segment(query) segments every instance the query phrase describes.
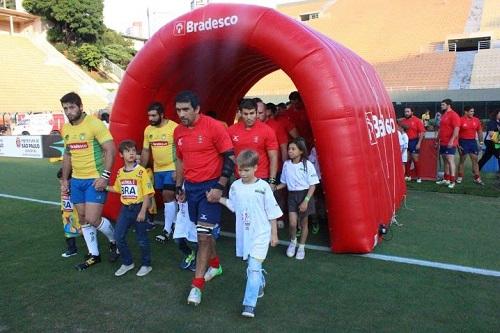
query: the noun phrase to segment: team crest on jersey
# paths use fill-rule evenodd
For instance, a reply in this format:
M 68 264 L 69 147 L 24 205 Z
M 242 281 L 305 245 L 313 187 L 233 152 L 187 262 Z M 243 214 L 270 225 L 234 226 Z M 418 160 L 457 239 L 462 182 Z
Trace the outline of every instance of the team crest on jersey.
M 85 134 L 84 133 L 80 133 L 79 136 L 80 140 L 85 140 Z
M 182 144 L 182 138 L 179 138 L 177 145 L 180 146 L 182 146 L 183 142 Z
M 239 141 L 239 136 L 237 135 L 233 135 L 232 141 L 237 142 Z
M 149 134 L 149 139 L 152 139 L 153 138 L 153 134 Z
M 166 140 L 166 136 L 164 133 L 161 138 L 163 139 L 161 140 Z
M 198 142 L 200 145 L 203 141 L 203 139 L 202 135 L 199 135 L 198 138 Z
M 253 143 L 258 143 L 259 141 L 259 137 L 257 136 L 255 136 L 253 141 L 255 142 Z
M 67 135 L 69 134 L 65 135 L 64 139 L 65 141 L 69 140 L 69 135 Z

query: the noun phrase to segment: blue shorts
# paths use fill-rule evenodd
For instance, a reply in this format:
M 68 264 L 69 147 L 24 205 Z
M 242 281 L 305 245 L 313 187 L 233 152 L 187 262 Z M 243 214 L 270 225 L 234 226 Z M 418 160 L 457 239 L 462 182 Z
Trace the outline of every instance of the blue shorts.
M 418 138 L 414 139 L 409 140 L 408 145 L 408 150 L 410 154 L 419 154 L 419 149 L 416 149 L 416 147 L 418 143 Z
M 82 179 L 72 178 L 70 181 L 70 198 L 73 204 L 90 203 L 95 203 L 102 204 L 106 201 L 107 195 L 107 191 L 97 191 L 92 184 L 96 179 Z
M 206 197 L 206 192 L 213 188 L 219 179 L 215 179 L 199 183 L 191 183 L 186 180 L 184 184 L 190 219 L 196 223 L 201 222 L 216 225 L 220 224 L 222 207 L 220 203 L 209 203 Z
M 456 147 L 448 148 L 448 146 L 445 146 L 441 145 L 440 148 L 439 153 L 442 155 L 455 155 L 456 151 Z
M 175 191 L 175 180 L 173 176 L 174 171 L 162 171 L 160 172 L 154 172 L 154 188 L 157 190 L 162 190 L 167 189 L 165 190 Z
M 475 139 L 459 139 L 459 145 L 461 148 L 460 154 L 464 155 L 471 154 L 478 155 L 479 151 L 479 148 Z

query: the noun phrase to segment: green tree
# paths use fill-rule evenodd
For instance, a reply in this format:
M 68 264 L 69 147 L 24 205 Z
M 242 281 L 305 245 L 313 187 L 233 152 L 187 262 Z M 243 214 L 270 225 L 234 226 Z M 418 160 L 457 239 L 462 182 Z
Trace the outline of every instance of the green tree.
M 49 34 L 53 42 L 63 41 L 67 44 L 78 43 L 95 43 L 100 35 L 105 29 L 103 21 L 103 0 L 24 0 L 23 5 L 27 11 L 33 14 L 41 16 L 52 24 Z
M 102 56 L 103 56 L 101 52 L 97 46 L 92 44 L 84 43 L 77 49 L 76 54 L 78 63 L 89 70 L 94 70 L 98 67 L 102 60 Z

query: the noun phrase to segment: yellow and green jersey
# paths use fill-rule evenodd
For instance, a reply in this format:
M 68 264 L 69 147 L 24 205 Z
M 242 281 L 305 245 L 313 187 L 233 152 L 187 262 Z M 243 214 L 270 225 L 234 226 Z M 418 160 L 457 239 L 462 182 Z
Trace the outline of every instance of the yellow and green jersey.
M 113 188 L 117 192 L 121 193 L 120 198 L 122 204 L 127 205 L 142 203 L 146 195 L 154 194 L 154 189 L 150 178 L 145 168 L 137 164 L 134 169 L 130 171 L 125 171 L 123 167 L 119 169 Z
M 171 171 L 175 170 L 175 149 L 173 135 L 174 131 L 178 124 L 171 120 L 169 120 L 160 127 L 150 125 L 145 128 L 144 135 L 143 149 L 150 149 L 152 153 L 154 165 L 154 172 L 167 171 Z
M 103 151 L 101 145 L 104 143 L 113 139 L 111 134 L 102 121 L 92 116 L 84 115 L 82 122 L 77 125 L 72 125 L 68 123 L 64 124 L 61 132 L 64 141 L 65 149 L 71 156 L 72 172 L 72 178 L 85 179 L 99 178 L 104 168 L 104 160 Z

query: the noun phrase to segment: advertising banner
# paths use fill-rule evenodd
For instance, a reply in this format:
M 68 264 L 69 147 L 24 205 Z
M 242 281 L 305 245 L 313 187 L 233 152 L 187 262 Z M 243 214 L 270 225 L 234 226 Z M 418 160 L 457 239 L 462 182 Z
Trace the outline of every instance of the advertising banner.
M 42 143 L 42 136 L 0 136 L 0 156 L 9 157 L 39 158 L 43 158 Z

